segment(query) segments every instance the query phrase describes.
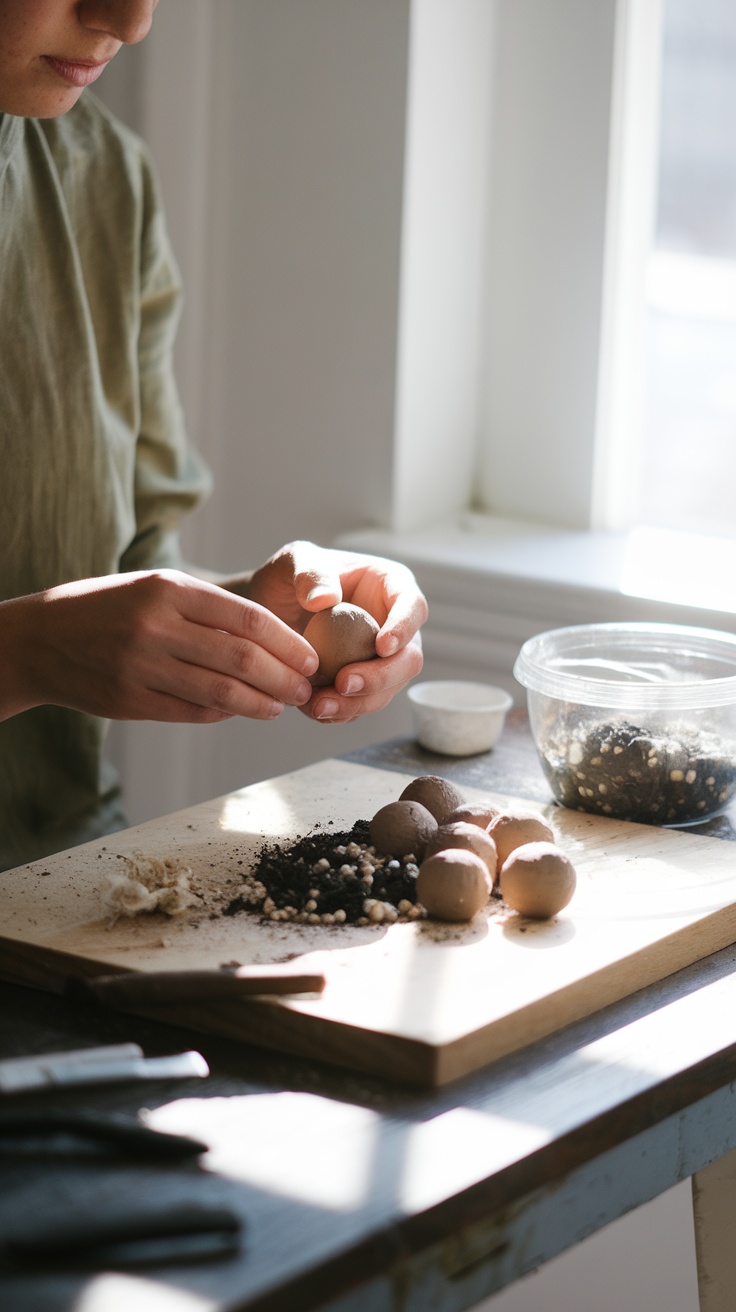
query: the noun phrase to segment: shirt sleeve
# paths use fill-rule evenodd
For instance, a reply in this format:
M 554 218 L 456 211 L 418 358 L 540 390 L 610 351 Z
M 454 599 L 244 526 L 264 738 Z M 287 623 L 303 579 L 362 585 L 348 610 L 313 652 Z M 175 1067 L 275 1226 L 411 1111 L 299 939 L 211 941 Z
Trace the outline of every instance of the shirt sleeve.
M 134 498 L 136 522 L 136 534 L 119 563 L 124 570 L 183 566 L 178 531 L 181 518 L 208 497 L 213 484 L 209 470 L 188 439 L 173 367 L 173 348 L 180 315 L 181 281 L 166 229 L 162 205 L 150 160 L 144 156 L 140 278 L 140 321 L 138 343 L 140 402 L 140 427 L 136 448 Z

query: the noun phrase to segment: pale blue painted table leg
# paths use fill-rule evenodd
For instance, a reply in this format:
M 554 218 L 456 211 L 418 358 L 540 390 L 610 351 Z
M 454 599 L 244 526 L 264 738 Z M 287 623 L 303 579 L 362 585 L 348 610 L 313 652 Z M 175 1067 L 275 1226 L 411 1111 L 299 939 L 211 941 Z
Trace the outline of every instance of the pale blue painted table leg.
M 397 1257 L 394 1268 L 324 1306 L 323 1312 L 464 1312 L 610 1222 L 692 1175 L 701 1186 L 700 1196 L 710 1207 L 712 1171 L 716 1180 L 723 1162 L 728 1173 L 727 1199 L 736 1198 L 736 1087 L 731 1084 L 573 1171 L 566 1178 L 539 1189 L 427 1251 Z M 717 1280 L 723 1282 L 722 1301 L 704 1301 L 701 1283 L 701 1312 L 735 1312 L 736 1295 L 736 1230 L 728 1231 L 727 1213 L 719 1202 L 714 1203 L 723 1224 L 720 1229 L 706 1225 L 714 1244 L 706 1246 L 714 1291 Z
M 700 1312 L 732 1312 L 736 1305 L 736 1151 L 732 1151 L 695 1174 L 692 1182 Z

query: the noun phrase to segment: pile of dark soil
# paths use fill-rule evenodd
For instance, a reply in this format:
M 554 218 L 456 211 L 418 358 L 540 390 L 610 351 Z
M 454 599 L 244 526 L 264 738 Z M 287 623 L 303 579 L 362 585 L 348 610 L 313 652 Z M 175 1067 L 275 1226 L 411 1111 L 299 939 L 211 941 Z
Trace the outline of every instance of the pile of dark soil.
M 225 909 L 225 914 L 234 915 L 242 911 L 260 912 L 273 920 L 295 920 L 302 923 L 365 923 L 404 916 L 416 917 L 416 879 L 418 866 L 412 853 L 399 857 L 379 856 L 369 842 L 369 821 L 359 820 L 351 829 L 335 832 L 315 831 L 288 846 L 268 844 L 261 849 L 242 890 Z M 381 904 L 384 910 L 380 912 L 366 908 L 366 900 Z

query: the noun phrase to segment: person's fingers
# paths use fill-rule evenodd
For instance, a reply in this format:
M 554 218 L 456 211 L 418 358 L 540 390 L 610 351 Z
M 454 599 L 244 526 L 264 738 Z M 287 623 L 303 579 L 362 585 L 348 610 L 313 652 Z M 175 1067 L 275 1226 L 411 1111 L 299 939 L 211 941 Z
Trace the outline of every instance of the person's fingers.
M 294 594 L 299 605 L 307 611 L 318 611 L 338 604 L 344 598 L 340 575 L 340 553 L 324 549 L 308 542 L 297 541 L 289 545 L 289 554 L 292 562 Z
M 118 719 L 180 719 L 196 722 L 213 722 L 236 715 L 269 720 L 280 714 L 286 703 L 306 703 L 313 689 L 305 675 L 316 668 L 317 658 L 309 643 L 266 609 L 178 571 L 153 571 L 63 585 L 44 594 L 43 604 L 28 603 L 36 622 L 29 648 L 40 653 L 35 678 L 39 691 L 31 705 L 46 702 Z
M 208 629 L 200 625 L 185 622 L 170 643 L 170 654 L 185 664 L 198 667 L 214 676 L 222 676 L 246 687 L 258 690 L 289 705 L 300 705 L 307 702 L 313 690 L 309 680 L 295 670 L 290 662 L 302 659 L 298 649 L 294 650 L 290 643 L 282 641 L 282 635 L 277 633 L 277 641 L 271 644 L 284 652 L 284 660 L 252 638 L 243 638 L 230 633 Z M 238 701 L 232 713 L 243 714 Z M 287 629 L 287 636 L 297 636 Z
M 129 713 L 120 717 L 124 719 L 145 720 L 164 722 L 184 722 L 196 724 L 211 724 L 234 718 L 234 713 L 195 701 L 186 700 L 170 693 L 151 689 L 137 690 L 135 699 L 128 708 Z M 251 718 L 266 719 L 277 718 L 284 709 L 284 704 L 272 699 L 265 699 L 259 708 L 255 701 Z M 202 695 L 193 683 L 191 689 L 194 696 Z
M 284 701 L 233 677 L 181 661 L 166 664 L 160 672 L 160 687 L 152 686 L 151 691 L 183 703 L 189 708 L 187 718 L 196 721 L 198 717 L 195 708 L 199 707 L 204 714 L 204 723 L 211 714 L 219 719 L 237 716 L 265 720 L 275 719 L 284 710 Z
M 314 651 L 302 637 L 264 606 L 252 601 L 243 599 L 216 586 L 197 580 L 195 587 L 183 587 L 177 599 L 177 608 L 182 617 L 202 627 L 203 633 L 220 630 L 268 652 L 301 675 L 308 676 L 315 672 L 316 664 Z M 233 649 L 237 661 L 241 647 Z
M 376 639 L 376 648 L 380 656 L 389 657 L 410 643 L 427 619 L 428 611 L 426 600 L 409 570 L 399 565 L 392 565 L 383 572 L 381 579 L 382 594 L 380 604 L 360 601 L 376 616 L 381 626 Z M 362 580 L 356 590 L 356 601 L 361 596 L 368 580 Z
M 342 696 L 351 698 L 359 695 L 368 699 L 380 696 L 387 692 L 394 694 L 420 673 L 423 665 L 423 657 L 420 636 L 416 633 L 412 640 L 394 655 L 343 667 L 337 674 L 335 680 L 335 689 Z
M 163 661 L 158 642 L 152 643 L 155 666 L 148 681 L 157 691 L 169 693 L 190 704 L 200 705 L 224 715 L 270 719 L 281 713 L 284 704 L 300 705 L 309 700 L 312 689 L 302 670 L 312 674 L 317 660 L 309 644 L 273 614 L 255 603 L 241 599 L 211 584 L 177 576 L 157 583 L 174 583 L 166 598 L 173 600 L 176 622 L 167 628 L 165 638 L 166 652 L 174 661 Z
M 367 699 L 334 697 L 314 696 L 310 703 L 297 708 L 315 722 L 322 724 L 347 724 L 366 714 L 380 710 L 389 705 L 395 695 L 395 690 L 388 690 L 382 695 Z M 324 694 L 325 689 L 319 691 Z
M 131 713 L 121 718 L 162 722 L 183 722 L 197 724 L 218 723 L 233 717 L 225 712 L 183 700 L 173 695 L 152 690 L 147 691 L 136 698 L 135 709 L 129 708 Z
M 380 630 L 376 642 L 379 656 L 390 656 L 408 643 L 426 621 L 428 613 L 427 603 L 412 573 L 406 566 L 377 558 L 357 557 L 358 564 L 342 577 L 346 597 L 370 612 L 380 624 Z
M 336 687 L 316 689 L 309 702 L 300 708 L 312 718 L 323 723 L 343 723 L 383 708 L 413 678 L 421 672 L 423 661 L 421 644 L 417 636 L 395 656 L 345 667 L 336 675 Z
M 410 591 L 404 590 L 397 594 L 392 602 L 389 613 L 376 638 L 376 649 L 381 657 L 389 657 L 411 643 L 428 617 L 428 608 L 424 595 L 415 588 Z

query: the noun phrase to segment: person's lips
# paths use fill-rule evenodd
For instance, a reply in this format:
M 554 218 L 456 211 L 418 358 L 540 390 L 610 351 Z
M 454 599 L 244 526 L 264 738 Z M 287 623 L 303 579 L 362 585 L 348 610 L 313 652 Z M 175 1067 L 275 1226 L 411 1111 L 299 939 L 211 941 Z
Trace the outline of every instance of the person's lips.
M 54 73 L 69 85 L 77 87 L 85 87 L 96 81 L 107 65 L 108 61 L 91 63 L 87 62 L 75 62 L 52 56 L 43 56 L 44 60 Z

